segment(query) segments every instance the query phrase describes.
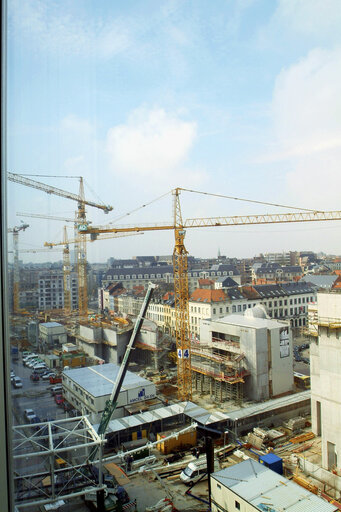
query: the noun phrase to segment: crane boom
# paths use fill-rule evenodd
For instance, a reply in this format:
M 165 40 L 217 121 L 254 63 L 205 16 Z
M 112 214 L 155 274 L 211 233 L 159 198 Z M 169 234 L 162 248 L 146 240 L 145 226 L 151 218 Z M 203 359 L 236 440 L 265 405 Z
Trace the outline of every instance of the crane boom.
M 69 199 L 79 202 L 81 201 L 86 205 L 94 207 L 103 210 L 106 214 L 113 210 L 113 206 L 103 205 L 90 201 L 86 200 L 78 195 L 73 193 L 68 192 L 63 190 L 31 179 L 23 176 L 19 174 L 8 172 L 7 174 L 9 181 L 10 181 L 34 188 L 45 192 L 49 194 L 52 194 Z
M 142 233 L 120 234 L 119 235 L 113 234 L 107 234 L 103 236 L 95 237 L 96 238 L 87 239 L 87 242 L 91 242 L 116 238 L 121 238 L 130 236 L 134 236 L 143 235 L 144 233 L 140 232 Z M 50 249 L 53 247 L 58 246 L 65 245 L 65 242 L 45 242 L 43 247 L 49 247 Z M 77 238 L 68 240 L 68 244 L 74 244 L 78 243 L 78 239 Z
M 294 222 L 330 221 L 341 220 L 341 211 L 317 211 L 315 212 L 303 212 L 287 213 L 252 215 L 234 216 L 199 218 L 189 218 L 185 220 L 181 226 L 174 224 L 154 224 L 123 226 L 96 226 L 85 225 L 79 226 L 79 230 L 84 233 L 88 233 L 95 236 L 104 233 L 139 232 L 166 230 L 173 230 L 180 227 L 186 229 L 193 228 L 230 226 L 285 223 Z
M 191 362 L 189 331 L 189 320 L 188 303 L 189 299 L 188 286 L 188 272 L 187 251 L 184 244 L 185 230 L 191 228 L 231 226 L 301 222 L 328 221 L 341 220 L 341 211 L 314 211 L 305 210 L 289 213 L 231 216 L 204 218 L 189 218 L 183 221 L 181 211 L 179 197 L 181 189 L 177 188 L 172 191 L 173 195 L 173 222 L 164 223 L 123 226 L 91 226 L 85 223 L 78 226 L 79 232 L 91 234 L 92 238 L 96 238 L 99 234 L 108 233 L 136 233 L 154 231 L 174 230 L 175 244 L 173 255 L 175 305 L 177 360 L 178 388 L 178 399 L 183 400 L 190 400 L 192 395 Z
M 150 282 L 140 311 L 135 323 L 133 330 L 117 375 L 110 398 L 107 400 L 105 408 L 103 412 L 98 430 L 98 435 L 104 435 L 106 431 L 113 413 L 117 405 L 118 397 L 127 371 L 130 357 L 134 344 L 141 328 L 142 324 L 156 285 Z M 97 450 L 97 447 L 96 446 L 90 457 L 92 460 Z

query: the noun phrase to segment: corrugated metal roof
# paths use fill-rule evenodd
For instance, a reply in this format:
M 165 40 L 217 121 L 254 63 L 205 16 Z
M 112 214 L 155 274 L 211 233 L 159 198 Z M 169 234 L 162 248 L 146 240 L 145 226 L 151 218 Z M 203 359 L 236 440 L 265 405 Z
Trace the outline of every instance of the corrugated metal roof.
M 251 406 L 241 409 L 236 410 L 228 413 L 228 419 L 235 421 L 236 420 L 252 416 L 258 413 L 278 408 L 293 403 L 298 403 L 310 399 L 311 395 L 310 390 L 297 393 L 288 396 L 275 399 L 269 400 L 265 402 Z
M 135 425 L 150 423 L 162 419 L 183 414 L 199 424 L 204 425 L 213 424 L 228 419 L 228 415 L 217 412 L 211 413 L 193 403 L 188 401 L 156 409 L 130 416 L 110 421 L 108 427 L 108 432 L 118 432 L 126 429 L 128 427 L 123 423 L 129 420 L 131 422 L 129 426 L 134 426 L 132 418 L 134 418 L 139 422 Z M 94 427 L 97 431 L 99 425 L 95 423 Z
M 64 370 L 64 374 L 75 382 L 76 384 L 95 397 L 110 395 L 112 391 L 115 380 L 119 370 L 119 366 L 111 363 L 69 370 Z M 151 382 L 131 372 L 127 371 L 126 375 L 124 379 L 121 392 L 143 386 L 149 386 L 154 384 Z
M 328 503 L 321 498 L 315 495 L 291 481 L 252 459 L 248 459 L 240 463 L 220 471 L 213 474 L 212 478 L 216 480 L 225 487 L 230 489 L 238 496 L 247 501 L 259 510 L 263 512 L 267 510 L 278 512 L 286 511 L 295 512 L 333 512 L 337 510 L 336 507 Z

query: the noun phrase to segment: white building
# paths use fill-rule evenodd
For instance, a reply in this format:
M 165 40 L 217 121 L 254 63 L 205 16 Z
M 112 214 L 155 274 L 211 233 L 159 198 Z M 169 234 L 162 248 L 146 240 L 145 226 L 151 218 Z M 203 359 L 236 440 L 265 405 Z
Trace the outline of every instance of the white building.
M 239 463 L 211 474 L 211 512 L 260 512 L 288 511 L 293 512 L 334 512 L 338 510 L 336 506 L 331 504 L 264 465 L 250 458 Z
M 67 342 L 67 336 L 65 328 L 62 324 L 55 322 L 47 322 L 39 324 L 39 342 L 43 348 L 58 348 L 60 349 L 63 344 Z
M 102 413 L 110 396 L 119 370 L 119 366 L 114 364 L 105 364 L 64 371 L 63 374 L 63 392 L 67 401 L 80 411 L 84 410 L 85 414 L 95 414 Z M 150 400 L 156 398 L 156 389 L 153 383 L 133 373 L 127 371 L 118 397 L 117 406 L 113 414 L 112 418 L 119 418 L 126 415 L 124 408 L 132 404 L 143 404 L 146 400 Z
M 43 272 L 39 274 L 38 285 L 38 292 L 39 296 L 38 301 L 38 306 L 40 310 L 61 309 L 64 307 L 64 276 L 62 271 L 49 271 L 47 272 Z M 72 272 L 70 275 L 71 288 L 70 286 L 71 296 L 71 309 L 78 309 L 78 282 L 76 273 Z
M 310 344 L 311 378 L 312 422 L 313 433 L 322 436 L 322 468 L 333 470 L 341 468 L 341 346 L 341 293 L 319 293 L 317 297 L 318 325 L 318 337 Z
M 230 364 L 232 371 L 236 377 L 233 361 L 242 362 L 242 370 L 241 377 L 245 379 L 244 390 L 244 395 L 250 399 L 258 401 L 278 396 L 293 391 L 293 362 L 292 339 L 289 323 L 284 321 L 274 320 L 267 317 L 264 307 L 258 306 L 246 311 L 244 315 L 232 314 L 220 319 L 213 320 L 209 319 L 201 321 L 199 350 L 202 345 L 206 351 L 211 351 L 212 355 L 226 360 L 226 365 Z M 215 377 L 212 366 L 208 357 L 204 367 L 210 367 L 210 372 L 214 378 L 220 379 L 219 371 Z M 195 361 L 192 348 L 192 366 L 195 372 Z M 224 376 L 228 375 L 227 368 L 222 371 Z M 245 372 L 250 375 L 244 378 Z

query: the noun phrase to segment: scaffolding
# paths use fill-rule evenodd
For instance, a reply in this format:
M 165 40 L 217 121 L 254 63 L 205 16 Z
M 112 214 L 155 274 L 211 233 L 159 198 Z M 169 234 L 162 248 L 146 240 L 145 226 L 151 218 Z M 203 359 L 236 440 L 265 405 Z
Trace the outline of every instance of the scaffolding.
M 81 416 L 59 420 L 23 425 L 17 425 L 13 427 L 14 490 L 17 510 L 35 506 L 37 511 L 39 506 L 45 504 L 82 495 L 92 491 L 96 492 L 107 487 L 103 485 L 102 470 L 102 448 L 104 441 L 95 431 L 86 416 Z M 95 447 L 99 447 L 98 469 L 88 463 L 89 451 Z
M 244 353 L 227 352 L 221 353 L 214 347 L 207 345 L 196 346 L 192 345 L 191 352 L 192 385 L 194 390 L 200 394 L 210 394 L 216 403 L 222 403 L 231 400 L 238 404 L 242 402 L 244 395 L 244 389 L 245 377 L 251 374 L 243 365 L 245 357 Z

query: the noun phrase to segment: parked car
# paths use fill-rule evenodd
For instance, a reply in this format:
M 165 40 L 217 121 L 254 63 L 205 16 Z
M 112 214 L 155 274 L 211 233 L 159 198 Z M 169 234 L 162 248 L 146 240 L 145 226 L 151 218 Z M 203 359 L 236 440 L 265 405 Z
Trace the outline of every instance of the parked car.
M 36 417 L 36 415 L 33 410 L 34 409 L 25 409 L 24 411 L 24 415 L 27 420 L 29 421 Z
M 37 360 L 36 359 L 33 359 L 29 360 L 26 364 L 26 365 L 28 368 L 32 368 L 37 364 Z
M 39 375 L 37 373 L 33 373 L 30 375 L 30 379 L 34 382 L 38 382 L 40 379 Z
M 32 354 L 28 356 L 24 358 L 23 357 L 23 362 L 25 366 L 29 366 L 27 365 L 31 363 L 34 361 L 39 358 L 39 356 L 35 354 Z
M 55 398 L 55 401 L 57 405 L 63 405 L 63 404 L 65 400 L 63 396 L 64 395 L 58 394 L 56 394 L 54 398 Z
M 52 395 L 61 394 L 61 393 L 63 389 L 62 385 L 61 384 L 57 384 L 57 385 L 52 387 L 51 390 Z
M 48 381 L 49 381 L 52 374 L 49 372 L 42 374 L 41 378 L 43 379 L 41 380 Z
M 22 388 L 23 386 L 23 384 L 21 378 L 16 376 L 13 380 L 12 383 L 15 388 Z

